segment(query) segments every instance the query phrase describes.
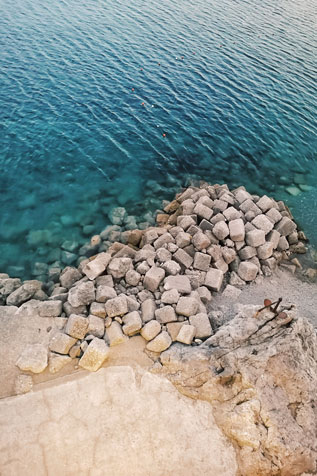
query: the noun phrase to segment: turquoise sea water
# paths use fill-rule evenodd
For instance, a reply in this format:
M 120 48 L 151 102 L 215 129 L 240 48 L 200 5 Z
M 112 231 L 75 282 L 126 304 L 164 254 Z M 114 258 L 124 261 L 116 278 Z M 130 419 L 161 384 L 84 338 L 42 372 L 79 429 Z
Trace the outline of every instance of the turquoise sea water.
M 291 198 L 292 211 L 313 242 L 317 244 L 317 87 L 317 4 L 315 0 L 196 0 L 100 1 L 82 0 L 76 1 L 1 0 L 0 5 L 0 272 L 9 271 L 29 276 L 33 261 L 53 262 L 48 253 L 68 238 L 82 244 L 92 235 L 101 231 L 109 222 L 107 214 L 111 207 L 118 204 L 126 206 L 129 213 L 145 221 L 142 214 L 159 207 L 160 200 L 171 198 L 176 190 L 193 177 L 235 186 L 243 184 L 253 193 L 267 193 L 278 198 Z M 304 181 L 309 188 L 292 199 L 284 190 L 295 181 Z M 29 230 L 48 230 L 41 243 L 30 245 Z

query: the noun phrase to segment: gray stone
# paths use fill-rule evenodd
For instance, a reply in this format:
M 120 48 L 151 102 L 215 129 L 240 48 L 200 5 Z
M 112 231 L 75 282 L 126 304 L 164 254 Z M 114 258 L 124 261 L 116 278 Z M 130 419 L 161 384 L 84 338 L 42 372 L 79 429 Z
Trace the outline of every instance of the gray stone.
M 231 271 L 230 275 L 229 284 L 233 286 L 241 286 L 245 285 L 245 281 L 241 279 L 235 271 Z
M 257 201 L 256 205 L 260 208 L 263 213 L 267 212 L 268 210 L 273 208 L 274 204 L 273 200 L 265 195 L 264 195 Z
M 140 309 L 141 305 L 140 304 L 134 296 L 126 296 L 128 307 L 128 312 L 132 312 Z
M 291 219 L 287 217 L 283 217 L 281 221 L 277 224 L 276 229 L 282 236 L 287 236 L 291 234 L 296 231 L 296 225 Z
M 246 233 L 246 244 L 252 247 L 257 247 L 265 243 L 265 232 L 262 230 L 256 229 Z
M 207 252 L 211 257 L 214 262 L 220 259 L 221 259 L 222 255 L 222 247 L 219 245 L 211 245 L 207 250 Z
M 105 331 L 105 320 L 102 318 L 92 314 L 91 313 L 88 317 L 88 328 L 87 333 L 99 338 L 103 338 Z
M 178 249 L 176 253 L 174 254 L 174 258 L 178 263 L 186 268 L 188 268 L 192 265 L 193 261 L 193 259 L 187 252 L 182 249 Z M 197 235 L 196 233 L 195 237 Z
M 221 287 L 223 280 L 224 275 L 222 271 L 218 269 L 211 269 L 206 273 L 205 283 L 204 283 L 207 288 L 209 288 L 214 291 L 219 291 Z
M 224 240 L 229 234 L 229 230 L 228 226 L 225 221 L 218 221 L 214 226 L 213 230 L 213 234 L 220 240 Z
M 162 331 L 161 333 L 157 335 L 154 339 L 148 342 L 146 346 L 146 349 L 150 351 L 159 353 L 169 348 L 172 343 L 172 340 L 170 336 L 167 331 Z
M 119 279 L 123 278 L 130 269 L 133 269 L 132 260 L 131 258 L 126 257 L 123 257 L 119 258 L 113 258 L 110 262 L 107 269 L 107 272 L 112 275 L 114 279 Z
M 58 331 L 53 336 L 49 344 L 49 348 L 52 352 L 56 352 L 60 354 L 68 354 L 71 348 L 77 341 L 78 340 L 62 332 Z
M 165 270 L 161 268 L 155 267 L 157 266 L 152 266 L 148 272 L 145 275 L 143 283 L 144 287 L 152 292 L 156 291 L 158 288 L 162 280 L 164 279 L 165 275 Z
M 134 262 L 136 263 L 147 260 L 148 259 L 154 258 L 156 253 L 153 247 L 149 247 L 152 249 L 145 249 L 145 246 L 144 248 L 137 252 L 134 258 Z
M 299 240 L 299 237 L 297 232 L 294 232 L 289 235 L 288 236 L 287 238 L 290 245 L 295 244 L 297 244 Z M 1 282 L 0 285 L 1 287 Z
M 169 305 L 167 305 L 155 311 L 155 317 L 158 322 L 162 324 L 164 324 L 170 322 L 177 321 L 177 317 L 175 313 L 175 311 L 173 307 Z
M 141 313 L 143 322 L 146 323 L 151 320 L 154 319 L 155 315 L 156 306 L 154 300 L 150 298 L 142 302 L 141 307 Z
M 221 221 L 225 221 L 226 220 L 223 214 L 222 213 L 218 213 L 212 217 L 210 221 L 210 223 L 214 225 L 219 222 Z
M 196 270 L 197 269 L 204 271 L 207 271 L 209 268 L 211 260 L 211 256 L 207 254 L 198 252 L 196 252 L 194 256 L 194 261 L 193 266 Z
M 76 285 L 69 290 L 68 300 L 72 307 L 76 307 L 89 304 L 95 300 L 95 292 L 94 283 L 90 281 L 86 282 L 82 282 Z
M 229 221 L 230 221 L 241 218 L 241 212 L 239 211 L 235 208 L 231 206 L 225 210 L 224 210 L 223 214 L 225 218 Z
M 165 304 L 176 304 L 178 301 L 180 296 L 179 292 L 175 289 L 171 289 L 171 290 L 163 292 L 161 298 L 161 302 Z
M 226 201 L 217 199 L 217 200 L 214 201 L 214 206 L 213 204 L 214 210 L 217 214 L 218 211 L 223 212 L 228 206 L 228 202 Z
M 267 239 L 269 243 L 270 241 L 273 245 L 273 249 L 276 249 L 278 245 L 280 238 L 281 235 L 280 234 L 277 230 L 274 229 L 268 234 Z
M 278 245 L 277 248 L 278 251 L 284 251 L 288 249 L 289 249 L 289 244 L 287 238 L 285 236 L 281 236 L 279 239 Z
M 87 309 L 85 305 L 75 307 L 71 306 L 71 304 L 67 301 L 63 303 L 63 309 L 67 316 L 69 316 L 72 314 L 83 315 L 87 315 Z
M 213 228 L 213 224 L 211 222 L 204 219 L 203 219 L 199 225 L 199 228 L 203 231 L 210 230 L 210 232 Z M 193 226 L 194 227 L 190 227 L 187 231 L 192 235 L 193 235 L 200 230 L 198 228 Z
M 68 319 L 66 326 L 65 331 L 68 335 L 77 339 L 83 339 L 87 333 L 89 322 L 87 318 L 79 315 L 73 314 L 71 314 Z
M 221 251 L 222 252 L 222 256 L 224 260 L 227 264 L 229 264 L 234 261 L 236 257 L 236 253 L 234 249 L 233 248 L 223 247 Z
M 29 282 L 24 282 L 24 284 L 20 287 L 16 289 L 7 297 L 6 301 L 7 305 L 15 306 L 19 306 L 23 303 L 32 298 L 35 293 L 38 289 L 38 286 L 37 286 L 32 283 L 37 283 L 37 281 L 27 281 Z
M 195 315 L 190 317 L 189 320 L 190 325 L 195 327 L 196 330 L 195 335 L 196 338 L 204 338 L 208 337 L 213 334 L 210 322 L 207 314 L 205 313 L 199 313 Z
M 193 212 L 195 205 L 194 201 L 190 199 L 188 199 L 183 202 L 182 203 L 182 214 L 185 215 L 191 215 Z
M 174 243 L 174 239 L 172 235 L 169 233 L 165 233 L 159 237 L 154 243 L 154 248 L 157 249 L 161 248 L 163 246 L 168 244 L 169 243 Z
M 168 276 L 164 281 L 164 288 L 167 292 L 168 291 L 172 289 L 176 289 L 179 293 L 185 294 L 189 294 L 191 292 L 191 288 L 190 281 L 188 277 L 183 275 L 178 275 L 176 276 Z
M 96 286 L 102 285 L 110 287 L 114 287 L 113 278 L 111 275 L 102 275 L 104 276 L 99 276 L 96 280 Z
M 56 317 L 60 316 L 62 312 L 62 308 L 63 304 L 62 301 L 56 300 L 57 301 L 51 300 L 53 301 L 41 301 L 38 305 L 38 311 L 40 316 L 43 317 Z
M 184 324 L 180 329 L 176 339 L 179 342 L 189 345 L 191 344 L 195 336 L 196 331 L 196 327 L 192 325 L 190 325 Z
M 138 333 L 141 329 L 142 325 L 142 321 L 140 315 L 138 311 L 134 311 L 127 314 L 123 317 L 123 331 L 126 335 L 131 336 L 132 336 Z
M 155 338 L 161 331 L 161 326 L 159 322 L 155 320 L 151 320 L 145 324 L 141 331 L 141 335 L 145 340 L 149 341 Z
M 123 334 L 121 326 L 117 321 L 113 321 L 110 326 L 106 328 L 106 336 L 109 342 L 110 347 L 126 342 L 129 338 L 127 336 Z
M 266 242 L 266 243 L 262 245 L 257 248 L 257 255 L 259 259 L 267 259 L 271 257 L 273 252 L 274 247 L 272 242 Z
M 240 250 L 239 253 L 238 253 L 241 260 L 247 260 L 253 257 L 254 256 L 256 256 L 257 252 L 256 248 L 250 246 L 246 246 Z
M 195 234 L 192 239 L 192 243 L 195 247 L 196 249 L 200 251 L 204 249 L 206 249 L 210 246 L 211 242 L 209 238 L 202 232 L 200 231 L 196 233 Z
M 225 274 L 228 270 L 229 269 L 228 265 L 224 260 L 222 257 L 219 260 L 215 261 L 214 266 L 213 264 L 214 268 L 215 268 L 222 271 Z
M 69 363 L 73 360 L 71 357 L 67 355 L 61 355 L 50 352 L 49 356 L 48 367 L 50 373 L 54 374 L 58 372 Z
M 238 241 L 244 241 L 245 235 L 245 230 L 243 221 L 240 217 L 239 219 L 235 219 L 229 222 L 229 231 L 231 240 L 235 242 Z
M 141 278 L 141 274 L 136 271 L 132 269 L 126 273 L 125 278 L 126 283 L 131 286 L 137 286 L 139 283 Z
M 272 208 L 266 212 L 266 215 L 274 224 L 279 222 L 282 218 L 282 216 L 279 211 L 275 208 Z
M 121 316 L 127 313 L 128 309 L 127 300 L 125 295 L 121 294 L 121 295 L 112 299 L 110 299 L 105 303 L 105 307 L 106 311 L 108 317 L 112 317 Z
M 264 231 L 266 236 L 273 228 L 274 227 L 273 223 L 263 214 L 260 214 L 253 219 L 251 223 L 257 228 Z
M 203 286 L 199 286 L 197 289 L 197 291 L 201 301 L 205 304 L 209 303 L 212 299 L 212 297 L 210 291 L 206 288 L 208 287 Z
M 251 199 L 251 195 L 245 190 L 243 189 L 239 189 L 233 193 L 236 199 L 240 204 L 249 199 Z
M 103 285 L 99 285 L 98 287 L 97 285 L 96 296 L 96 301 L 99 303 L 104 303 L 110 299 L 116 298 L 117 294 L 114 288 L 107 286 Z
M 190 234 L 183 231 L 179 233 L 178 234 L 176 237 L 176 244 L 179 248 L 183 248 L 191 243 L 191 236 Z
M 126 212 L 125 208 L 121 207 L 115 207 L 117 208 L 113 208 L 108 214 L 109 219 L 112 224 L 115 225 L 122 225 L 127 216 L 127 212 Z
M 164 263 L 171 260 L 172 256 L 171 252 L 168 250 L 164 248 L 159 248 L 156 252 L 156 258 L 160 263 Z
M 18 278 L 1 278 L 0 283 L 0 299 L 4 299 L 9 295 L 12 293 L 22 285 L 21 280 Z
M 248 261 L 244 261 L 242 262 L 241 262 L 238 269 L 238 273 L 239 277 L 245 281 L 251 281 L 255 279 L 257 275 L 258 271 L 258 267 L 254 264 Z
M 96 315 L 97 316 L 101 318 L 105 318 L 106 316 L 105 305 L 102 303 L 97 302 L 93 302 L 90 306 L 90 314 Z M 98 291 L 98 288 L 97 289 Z
M 106 269 L 111 259 L 111 255 L 112 254 L 103 252 L 103 253 L 98 254 L 95 258 L 87 263 L 83 268 L 83 272 L 90 280 L 94 280 L 95 279 L 103 273 Z
M 47 349 L 44 345 L 40 344 L 36 344 L 30 345 L 29 343 L 25 348 L 15 364 L 23 371 L 30 371 L 33 373 L 41 373 L 47 367 L 48 363 L 48 353 Z
M 178 302 L 176 308 L 176 313 L 184 316 L 189 317 L 196 314 L 198 312 L 199 308 L 199 302 L 197 299 L 190 297 L 181 297 Z
M 97 371 L 102 365 L 108 357 L 110 352 L 109 348 L 105 341 L 101 339 L 95 338 L 90 342 L 87 349 L 82 357 L 79 361 L 78 365 L 83 368 L 90 371 Z
M 142 275 L 144 275 L 149 271 L 150 267 L 145 260 L 136 267 L 136 271 Z
M 166 274 L 175 276 L 176 275 L 181 272 L 181 269 L 180 264 L 172 260 L 168 260 L 170 261 L 166 261 L 162 266 L 162 267 L 166 272 Z
M 208 220 L 212 217 L 213 213 L 213 210 L 207 206 L 201 203 L 197 203 L 194 209 L 194 214 L 195 214 L 204 219 Z
M 247 199 L 247 200 L 243 202 L 240 206 L 240 209 L 243 213 L 247 214 L 249 212 L 253 212 L 255 216 L 260 215 L 262 212 L 260 208 L 254 203 L 252 199 Z

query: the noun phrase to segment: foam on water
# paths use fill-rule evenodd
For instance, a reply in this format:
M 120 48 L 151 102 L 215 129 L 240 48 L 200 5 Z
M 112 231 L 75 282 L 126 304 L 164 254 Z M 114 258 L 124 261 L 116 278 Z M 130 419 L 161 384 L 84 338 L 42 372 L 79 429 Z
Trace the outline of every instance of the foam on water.
M 284 198 L 284 187 L 293 183 L 295 173 L 305 172 L 305 181 L 315 188 L 317 183 L 317 141 L 316 137 L 317 93 L 316 89 L 317 51 L 316 23 L 317 5 L 314 0 L 284 0 L 278 3 L 272 0 L 212 0 L 208 2 L 183 0 L 115 1 L 70 0 L 43 2 L 36 0 L 11 0 L 0 4 L 0 131 L 0 206 L 0 270 L 4 271 L 13 265 L 23 265 L 27 276 L 32 260 L 46 261 L 51 247 L 58 247 L 64 239 L 74 239 L 81 243 L 108 224 L 107 213 L 112 206 L 122 204 L 128 207 L 130 213 L 139 216 L 160 206 L 160 199 L 170 199 L 175 190 L 193 176 L 212 182 L 225 182 L 232 186 L 244 184 L 251 192 L 272 194 L 278 198 Z M 310 237 L 317 242 L 317 219 L 313 206 L 316 194 L 315 190 L 298 195 L 291 203 L 295 214 Z M 30 230 L 51 229 L 51 241 L 30 247 L 26 238 Z M 155 183 L 163 185 L 155 194 Z M 62 215 L 73 218 L 61 222 Z

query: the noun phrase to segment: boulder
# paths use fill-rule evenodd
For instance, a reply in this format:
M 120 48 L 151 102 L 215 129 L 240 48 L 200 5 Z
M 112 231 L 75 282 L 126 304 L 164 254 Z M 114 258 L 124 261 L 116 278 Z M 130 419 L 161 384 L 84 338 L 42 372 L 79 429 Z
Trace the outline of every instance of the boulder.
M 90 343 L 79 361 L 79 366 L 87 370 L 92 371 L 97 371 L 108 357 L 110 352 L 109 348 L 105 341 L 101 339 L 94 338 Z
M 117 322 L 113 320 L 110 326 L 106 328 L 106 336 L 109 342 L 110 347 L 126 342 L 129 338 L 127 336 L 123 334 L 121 325 Z
M 71 348 L 77 341 L 77 339 L 70 336 L 60 331 L 57 331 L 53 336 L 50 341 L 49 346 L 50 351 L 65 355 L 68 354 Z
M 175 311 L 173 307 L 169 305 L 165 306 L 161 308 L 156 310 L 155 313 L 155 317 L 158 322 L 162 324 L 164 324 L 170 322 L 177 321 L 177 317 L 175 313 Z
M 156 267 L 157 266 L 152 266 L 149 271 L 145 274 L 144 281 L 143 283 L 145 288 L 153 292 L 155 292 L 158 288 L 161 282 L 164 278 L 165 277 L 165 273 L 164 269 Z
M 49 356 L 49 360 L 48 364 L 49 372 L 53 374 L 58 372 L 66 365 L 73 360 L 72 359 L 71 357 L 66 355 L 61 355 L 50 352 Z
M 108 300 L 105 305 L 106 312 L 108 317 L 112 317 L 121 316 L 127 313 L 128 312 L 128 308 L 126 296 L 123 293 L 119 296 Z
M 204 285 L 208 288 L 214 291 L 219 291 L 221 287 L 223 280 L 224 275 L 222 271 L 218 269 L 211 269 L 207 272 Z
M 87 263 L 83 268 L 83 272 L 90 280 L 94 280 L 95 279 L 103 273 L 106 269 L 111 259 L 111 255 L 112 254 L 103 252 L 103 253 L 98 254 L 95 258 Z
M 191 344 L 195 336 L 196 330 L 195 326 L 184 324 L 180 329 L 176 339 L 179 342 L 189 345 Z
M 176 313 L 184 316 L 189 317 L 196 314 L 198 312 L 199 308 L 199 302 L 197 299 L 190 297 L 181 297 L 178 302 L 176 308 Z
M 154 319 L 156 307 L 154 300 L 150 298 L 144 300 L 141 305 L 141 310 L 142 320 L 145 324 L 146 323 L 151 320 Z
M 41 373 L 47 367 L 48 363 L 48 354 L 47 347 L 41 344 L 31 344 L 26 346 L 16 363 L 17 366 L 23 371 L 29 371 L 33 373 Z
M 106 271 L 116 279 L 119 279 L 123 278 L 130 269 L 133 269 L 132 260 L 131 258 L 126 257 L 123 257 L 119 258 L 113 258 L 110 262 Z
M 239 264 L 238 270 L 238 274 L 241 279 L 248 282 L 248 281 L 252 281 L 256 278 L 258 271 L 258 267 L 254 264 L 248 261 L 244 261 Z
M 199 313 L 195 315 L 190 317 L 189 320 L 190 325 L 195 327 L 196 332 L 195 333 L 195 337 L 198 338 L 205 338 L 211 336 L 213 332 L 212 329 L 208 316 L 206 313 Z
M 164 289 L 167 291 L 174 289 L 175 289 L 180 293 L 185 294 L 189 294 L 191 291 L 191 286 L 190 281 L 188 277 L 183 275 L 178 275 L 176 276 L 168 276 L 164 281 Z
M 159 353 L 169 348 L 172 343 L 172 340 L 170 336 L 167 331 L 162 331 L 161 333 L 157 335 L 154 339 L 148 342 L 146 346 L 146 349 L 150 351 Z
M 65 331 L 68 335 L 77 339 L 83 339 L 85 336 L 87 332 L 89 324 L 89 320 L 85 317 L 79 315 L 73 314 L 71 314 L 68 319 L 67 322 L 66 326 Z
M 69 290 L 68 300 L 72 307 L 76 307 L 89 304 L 95 300 L 95 290 L 94 283 L 90 281 L 82 282 L 76 285 Z
M 123 333 L 129 336 L 132 336 L 139 332 L 142 326 L 142 322 L 139 311 L 134 311 L 127 314 L 123 317 Z
M 75 282 L 79 281 L 82 277 L 82 275 L 76 268 L 70 267 L 69 266 L 64 269 L 60 275 L 60 280 L 61 286 L 66 288 L 69 289 L 73 286 Z
M 145 340 L 149 341 L 155 338 L 161 331 L 161 326 L 159 322 L 155 320 L 151 320 L 144 325 L 141 331 L 141 335 Z

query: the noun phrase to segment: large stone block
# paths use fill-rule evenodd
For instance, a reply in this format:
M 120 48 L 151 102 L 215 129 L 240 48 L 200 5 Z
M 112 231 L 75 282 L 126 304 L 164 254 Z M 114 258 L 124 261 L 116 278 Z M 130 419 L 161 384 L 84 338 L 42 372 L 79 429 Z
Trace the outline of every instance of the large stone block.
M 197 299 L 190 297 L 181 297 L 178 302 L 176 308 L 176 310 L 177 314 L 189 317 L 196 314 L 198 312 L 199 308 L 199 302 Z
M 155 338 L 161 331 L 161 325 L 158 321 L 154 320 L 151 320 L 145 324 L 141 331 L 141 335 L 145 340 L 149 341 Z
M 137 333 L 141 330 L 142 324 L 142 320 L 138 311 L 134 311 L 127 314 L 123 317 L 123 331 L 126 335 L 131 336 L 135 335 Z
M 168 349 L 172 343 L 172 340 L 170 336 L 167 331 L 162 331 L 161 333 L 156 336 L 153 340 L 149 341 L 146 347 L 150 351 L 159 353 L 164 351 Z
M 164 279 L 165 275 L 165 270 L 161 268 L 154 266 L 152 266 L 148 272 L 145 275 L 143 285 L 144 283 L 144 287 L 152 292 L 155 292 L 158 288 L 162 280 Z
M 92 371 L 97 371 L 102 365 L 109 355 L 110 351 L 109 347 L 104 340 L 98 338 L 94 338 L 90 343 L 87 348 L 82 357 L 79 361 L 79 366 L 87 370 Z
M 185 294 L 189 294 L 191 291 L 191 286 L 190 281 L 188 277 L 183 275 L 178 275 L 176 276 L 168 276 L 164 281 L 164 289 L 167 291 L 172 289 L 176 289 L 179 293 Z
M 141 309 L 142 321 L 145 323 L 153 319 L 154 319 L 155 315 L 156 305 L 154 300 L 150 298 L 144 300 L 141 305 Z
M 267 234 L 273 229 L 274 225 L 264 214 L 260 214 L 253 219 L 251 223 L 258 229 L 264 231 L 265 235 Z
M 180 329 L 176 339 L 179 342 L 189 345 L 191 344 L 195 336 L 196 330 L 195 326 L 191 325 L 185 324 Z
M 90 280 L 94 280 L 95 279 L 105 271 L 111 259 L 111 255 L 112 254 L 103 252 L 103 253 L 98 254 L 95 258 L 87 263 L 83 268 L 83 272 Z
M 196 330 L 195 335 L 196 338 L 204 338 L 209 337 L 213 333 L 211 325 L 207 314 L 205 313 L 199 313 L 195 315 L 190 317 L 189 320 L 190 325 L 194 326 Z
M 108 339 L 110 347 L 126 342 L 129 338 L 127 336 L 123 334 L 121 325 L 116 321 L 113 321 L 110 326 L 106 328 L 106 336 L 104 336 Z
M 255 279 L 257 275 L 258 271 L 258 267 L 254 264 L 247 261 L 242 261 L 244 262 L 241 262 L 238 269 L 238 273 L 239 277 L 245 281 L 251 281 Z
M 167 305 L 155 311 L 155 315 L 156 319 L 159 323 L 164 324 L 170 322 L 177 321 L 177 317 L 175 311 L 173 307 L 169 305 Z
M 198 252 L 196 252 L 194 256 L 194 260 L 193 267 L 196 269 L 203 271 L 207 271 L 209 268 L 211 260 L 211 256 L 209 254 Z
M 87 333 L 89 322 L 87 318 L 79 315 L 71 314 L 68 319 L 66 325 L 65 332 L 72 337 L 76 338 L 77 339 L 83 339 Z
M 257 247 L 265 243 L 265 231 L 257 229 L 255 229 L 246 233 L 246 244 L 252 247 Z
M 224 275 L 222 271 L 218 269 L 211 269 L 207 272 L 204 285 L 208 288 L 214 291 L 219 291 L 221 287 L 223 280 Z
M 295 223 L 289 218 L 287 217 L 283 217 L 281 221 L 277 224 L 276 229 L 282 236 L 287 236 L 291 234 L 295 231 L 297 227 Z
M 243 241 L 245 237 L 245 230 L 243 220 L 239 218 L 229 222 L 229 228 L 230 236 L 231 240 L 236 242 Z
M 48 363 L 48 353 L 47 349 L 44 345 L 40 344 L 35 344 L 31 345 L 27 345 L 18 359 L 16 365 L 23 371 L 29 371 L 35 373 L 41 373 L 47 367 Z
M 86 282 L 82 282 L 71 288 L 68 295 L 68 300 L 72 307 L 77 307 L 83 305 L 87 305 L 95 300 L 95 292 L 94 283 L 90 281 Z
M 60 331 L 56 333 L 55 333 L 51 340 L 49 344 L 49 349 L 53 352 L 54 352 L 65 355 L 68 354 L 71 348 L 77 341 L 77 339 L 70 336 Z
M 127 313 L 128 309 L 127 300 L 125 295 L 121 294 L 121 295 L 115 298 L 111 299 L 108 300 L 105 305 L 106 312 L 108 317 L 114 317 L 121 316 Z

